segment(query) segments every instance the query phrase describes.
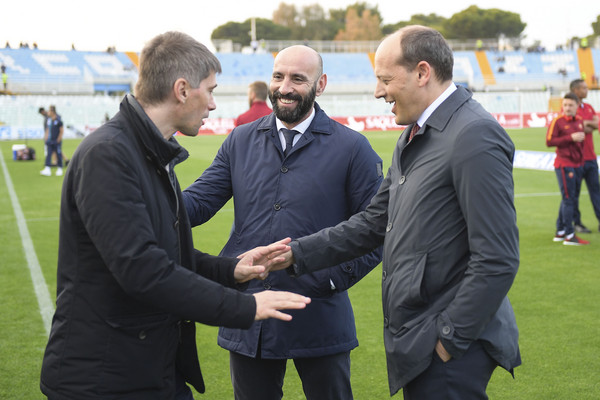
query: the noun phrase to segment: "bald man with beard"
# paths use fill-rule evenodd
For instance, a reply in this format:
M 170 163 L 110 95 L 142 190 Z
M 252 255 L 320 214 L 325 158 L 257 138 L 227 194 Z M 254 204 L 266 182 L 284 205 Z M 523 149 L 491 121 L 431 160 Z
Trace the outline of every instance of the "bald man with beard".
M 258 243 L 269 243 L 286 236 L 299 237 L 339 223 L 365 208 L 382 181 L 382 162 L 364 136 L 330 119 L 314 100 L 325 91 L 327 81 L 320 54 L 307 46 L 292 46 L 281 51 L 275 58 L 269 90 L 273 113 L 254 122 L 235 128 L 224 142 L 212 164 L 197 181 L 184 191 L 184 201 L 193 226 L 203 224 L 234 197 L 235 218 L 231 236 L 220 254 L 233 255 L 253 247 Z M 366 255 L 301 278 L 292 278 L 285 271 L 273 272 L 262 282 L 251 282 L 245 292 L 252 293 L 262 290 L 285 290 L 311 296 L 312 302 L 303 314 L 292 312 L 293 320 L 287 324 L 255 322 L 248 330 L 220 328 L 218 344 L 230 351 L 231 376 L 236 399 L 257 400 L 281 399 L 287 360 L 292 359 L 299 374 L 306 398 L 347 400 L 353 397 L 350 382 L 350 351 L 358 345 L 352 307 L 346 290 L 380 262 L 380 249 Z

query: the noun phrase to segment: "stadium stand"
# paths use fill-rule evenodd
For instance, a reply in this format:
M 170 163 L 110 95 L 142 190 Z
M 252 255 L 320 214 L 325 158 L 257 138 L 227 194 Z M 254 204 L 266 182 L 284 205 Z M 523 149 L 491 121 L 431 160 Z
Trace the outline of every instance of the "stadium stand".
M 455 57 L 454 62 L 454 68 L 453 73 L 455 82 L 474 89 L 477 85 L 482 86 L 484 85 L 484 78 L 475 51 L 458 51 L 453 53 Z
M 567 87 L 570 81 L 580 77 L 580 71 L 577 50 L 538 53 L 516 52 L 486 52 L 492 70 L 496 81 L 496 86 L 508 90 L 514 89 L 521 90 L 543 90 L 548 87 L 563 89 Z
M 137 78 L 137 54 L 117 52 L 53 51 L 20 48 L 16 49 L 0 49 L 0 62 L 5 65 L 9 76 L 8 92 L 19 94 L 45 93 L 50 94 L 73 94 L 116 93 L 129 91 Z M 569 81 L 584 76 L 590 88 L 598 88 L 597 78 L 600 70 L 600 49 L 590 48 L 547 52 L 503 51 L 455 51 L 454 80 L 477 91 L 538 90 L 553 88 L 558 91 L 567 89 Z M 340 93 L 364 93 L 371 90 L 375 79 L 373 74 L 372 53 L 323 53 L 324 70 L 329 76 L 329 92 Z M 270 79 L 273 57 L 273 53 L 216 53 L 223 66 L 223 73 L 218 77 L 221 93 L 244 94 L 250 81 Z
M 271 75 L 273 63 L 273 57 L 271 53 L 257 53 L 253 54 L 231 53 L 216 53 L 221 64 L 222 72 L 218 77 L 219 91 L 222 93 L 229 93 L 244 94 L 247 92 L 248 84 L 257 80 L 268 81 Z
M 324 68 L 324 72 L 328 77 L 327 92 L 336 93 L 372 93 L 376 80 L 374 75 L 372 63 L 368 54 L 362 53 L 322 53 Z M 272 60 L 270 67 L 272 69 Z
M 8 91 L 17 94 L 43 93 L 60 94 L 92 94 L 98 92 L 111 93 L 129 91 L 137 78 L 137 70 L 133 62 L 125 53 L 117 52 L 51 51 L 25 48 L 13 49 L 0 49 L 0 62 L 5 65 L 8 76 Z
M 98 126 L 107 114 L 111 116 L 118 111 L 118 105 L 124 93 L 131 91 L 137 79 L 138 54 L 113 51 L 96 52 L 75 50 L 55 51 L 24 48 L 0 48 L 0 63 L 6 67 L 8 78 L 8 90 L 4 93 L 0 90 L 0 139 L 11 137 L 38 137 L 41 131 L 41 117 L 36 113 L 39 107 L 55 103 L 67 126 L 71 125 L 73 131 L 86 133 Z M 570 80 L 583 77 L 591 89 L 598 88 L 598 77 L 600 73 L 600 48 L 590 48 L 544 52 L 482 50 L 455 50 L 454 79 L 456 83 L 472 88 L 475 97 L 492 113 L 534 113 L 551 111 L 549 104 L 567 90 Z M 376 81 L 373 70 L 374 52 L 323 52 L 324 71 L 328 76 L 328 88 L 318 100 L 331 116 L 389 116 L 391 106 L 383 101 L 374 101 L 372 96 Z M 211 113 L 211 118 L 232 118 L 247 107 L 247 85 L 254 80 L 270 81 L 274 53 L 262 51 L 254 53 L 216 53 L 222 65 L 223 72 L 217 78 L 219 86 L 215 94 L 217 109 Z M 591 90 L 587 100 L 596 108 L 600 110 L 600 90 Z

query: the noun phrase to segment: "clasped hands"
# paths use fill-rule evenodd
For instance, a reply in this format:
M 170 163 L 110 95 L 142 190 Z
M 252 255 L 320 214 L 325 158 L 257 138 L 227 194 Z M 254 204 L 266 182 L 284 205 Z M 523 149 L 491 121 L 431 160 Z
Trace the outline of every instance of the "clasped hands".
M 269 272 L 284 269 L 291 264 L 291 250 L 288 245 L 291 241 L 290 237 L 284 239 L 266 246 L 257 247 L 238 256 L 240 260 L 236 266 L 234 273 L 235 280 L 239 283 L 247 282 L 252 279 L 258 279 L 263 280 L 268 276 Z M 311 302 L 311 298 L 290 292 L 266 290 L 254 294 L 256 305 L 256 311 L 255 320 L 260 320 L 268 318 L 274 318 L 286 321 L 293 319 L 291 315 L 278 311 L 284 309 L 301 309 Z
M 253 279 L 259 279 L 263 280 L 267 277 L 269 272 L 284 269 L 293 264 L 294 260 L 292 251 L 288 245 L 291 241 L 290 237 L 284 239 L 266 246 L 257 247 L 238 256 L 241 260 L 237 265 L 234 274 L 236 280 L 240 283 Z M 287 292 L 268 291 L 264 291 L 254 294 L 257 302 L 257 307 L 256 320 L 268 318 L 272 317 L 288 321 L 293 318 L 289 315 L 278 311 L 278 309 L 296 309 L 303 308 L 310 302 L 310 298 Z M 440 340 L 435 345 L 435 350 L 443 362 L 449 361 L 452 357 L 445 349 Z
M 250 250 L 238 256 L 239 261 L 234 271 L 234 277 L 237 283 L 241 283 L 246 282 L 252 279 L 258 279 L 263 280 L 268 276 L 269 272 L 284 269 L 290 265 L 291 249 L 288 245 L 291 241 L 289 237 L 265 246 L 260 246 Z

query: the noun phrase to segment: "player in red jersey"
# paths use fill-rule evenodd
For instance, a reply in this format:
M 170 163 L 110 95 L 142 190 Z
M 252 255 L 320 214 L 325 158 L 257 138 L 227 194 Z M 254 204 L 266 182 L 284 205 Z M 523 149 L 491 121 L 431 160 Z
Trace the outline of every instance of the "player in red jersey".
M 579 100 L 574 93 L 569 92 L 564 97 L 562 103 L 562 113 L 551 122 L 547 132 L 546 143 L 549 147 L 556 146 L 556 156 L 554 165 L 562 197 L 556 226 L 557 230 L 554 238 L 556 242 L 561 241 L 566 245 L 586 245 L 590 242 L 582 239 L 575 235 L 573 220 L 577 188 L 580 185 L 583 161 L 583 141 L 585 137 L 582 118 L 576 115 Z
M 599 128 L 599 119 L 593 107 L 589 104 L 582 101 L 587 97 L 588 91 L 588 87 L 585 81 L 581 79 L 576 79 L 571 82 L 570 87 L 571 91 L 579 98 L 579 103 L 577 109 L 577 115 L 581 116 L 583 120 L 585 137 L 584 141 L 583 156 L 584 162 L 582 172 L 582 181 L 585 181 L 593 208 L 594 212 L 599 223 L 599 232 L 600 230 L 600 183 L 599 178 L 597 156 L 594 149 L 593 136 L 593 131 Z M 575 231 L 582 233 L 592 233 L 589 229 L 582 224 L 579 208 L 579 189 L 576 196 L 574 215 Z
M 248 94 L 249 106 L 249 110 L 237 117 L 234 123 L 236 127 L 240 125 L 252 122 L 264 116 L 268 115 L 272 112 L 271 108 L 267 105 L 266 100 L 268 92 L 268 88 L 266 83 L 261 81 L 256 81 L 249 85 Z

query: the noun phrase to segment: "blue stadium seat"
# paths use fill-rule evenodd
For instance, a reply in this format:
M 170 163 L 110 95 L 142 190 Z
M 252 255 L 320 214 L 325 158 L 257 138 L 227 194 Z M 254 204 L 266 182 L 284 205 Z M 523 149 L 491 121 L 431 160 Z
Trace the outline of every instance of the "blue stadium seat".
M 246 85 L 258 80 L 269 82 L 273 65 L 273 56 L 269 53 L 256 53 L 252 54 L 232 53 L 217 53 L 216 55 L 221 64 L 222 72 L 219 76 L 218 81 L 220 85 L 237 84 L 244 84 Z
M 368 55 L 364 53 L 324 53 L 320 55 L 323 57 L 324 71 L 328 76 L 328 82 L 334 84 L 356 84 L 373 83 L 375 79 L 373 68 Z
M 77 94 L 88 94 L 98 92 L 125 92 L 131 89 L 137 78 L 137 69 L 127 55 L 121 52 L 55 51 L 28 49 L 5 49 L 0 49 L 0 62 L 7 67 L 9 78 L 8 90 L 16 93 Z M 493 73 L 494 83 L 486 83 L 474 51 L 455 51 L 454 76 L 456 82 L 477 90 L 488 90 L 541 89 L 545 87 L 566 88 L 570 81 L 580 77 L 579 63 L 576 50 L 561 50 L 549 52 L 499 51 L 487 51 L 486 55 Z M 374 71 L 367 53 L 323 53 L 324 71 L 328 76 L 328 93 L 364 93 L 372 91 L 375 82 Z M 248 84 L 256 80 L 270 81 L 274 56 L 270 53 L 216 53 L 223 67 L 218 79 L 220 93 L 244 94 Z M 596 75 L 600 75 L 600 49 L 591 49 Z
M 123 53 L 111 54 L 104 52 L 64 51 L 52 51 L 21 48 L 17 49 L 0 49 L 0 62 L 7 67 L 7 73 L 9 77 L 9 90 L 13 92 L 26 92 L 91 93 L 99 90 L 119 91 L 130 90 L 130 86 L 137 78 L 137 71 L 131 60 Z

